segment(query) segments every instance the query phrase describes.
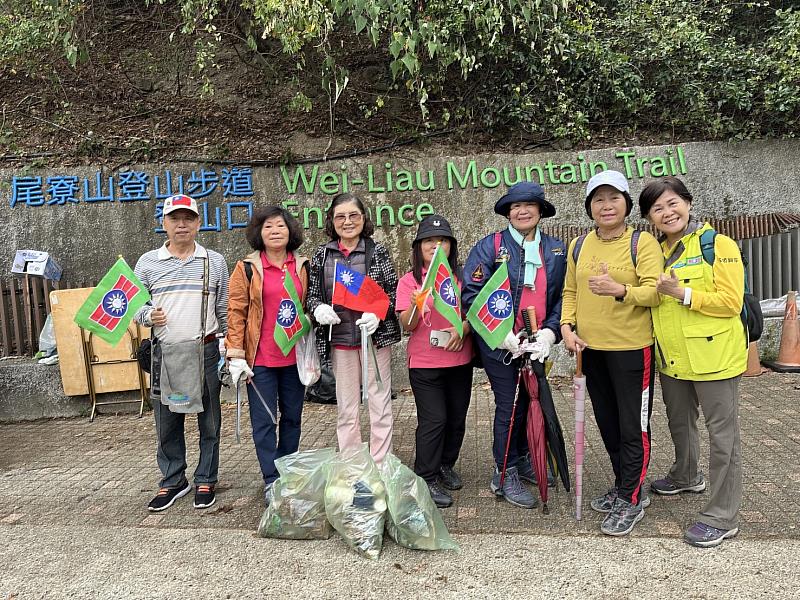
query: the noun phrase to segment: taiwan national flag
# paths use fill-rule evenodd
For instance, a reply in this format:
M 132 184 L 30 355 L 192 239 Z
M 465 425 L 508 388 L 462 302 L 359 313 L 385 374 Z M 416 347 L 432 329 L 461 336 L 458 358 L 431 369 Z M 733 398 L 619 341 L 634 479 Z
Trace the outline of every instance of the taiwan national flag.
M 150 299 L 150 295 L 123 258 L 119 258 L 109 271 L 101 280 L 78 311 L 74 319 L 75 323 L 84 329 L 93 333 L 111 345 L 115 345 L 120 341 L 135 313 Z
M 335 272 L 335 278 L 333 294 L 333 303 L 355 311 L 368 312 L 374 313 L 381 320 L 385 320 L 390 304 L 390 299 L 384 290 L 371 278 L 354 270 L 347 266 L 337 262 Z
M 285 272 L 283 297 L 279 304 L 276 316 L 276 325 L 274 331 L 274 339 L 284 356 L 288 356 L 291 350 L 297 342 L 310 328 L 310 323 L 303 311 L 301 302 L 291 275 Z
M 426 278 L 426 282 L 430 282 L 434 306 L 437 311 L 454 326 L 459 336 L 463 338 L 463 326 L 461 308 L 461 293 L 449 265 L 447 258 L 441 245 L 438 245 L 436 251 L 429 267 L 429 274 Z
M 507 264 L 503 262 L 483 287 L 468 311 L 467 318 L 473 329 L 487 344 L 492 350 L 496 349 L 512 329 L 514 320 L 513 300 L 511 295 Z

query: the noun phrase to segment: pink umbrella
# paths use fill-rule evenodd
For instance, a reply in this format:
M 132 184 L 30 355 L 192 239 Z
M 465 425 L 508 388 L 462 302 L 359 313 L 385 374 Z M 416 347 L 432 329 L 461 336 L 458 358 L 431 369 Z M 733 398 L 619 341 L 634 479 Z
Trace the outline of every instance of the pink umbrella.
M 580 521 L 582 517 L 582 493 L 585 431 L 584 432 L 585 416 L 585 405 L 586 379 L 582 371 L 582 353 L 578 349 L 576 372 L 573 381 L 573 389 L 575 401 L 575 454 L 576 476 L 575 481 L 576 503 L 576 520 Z

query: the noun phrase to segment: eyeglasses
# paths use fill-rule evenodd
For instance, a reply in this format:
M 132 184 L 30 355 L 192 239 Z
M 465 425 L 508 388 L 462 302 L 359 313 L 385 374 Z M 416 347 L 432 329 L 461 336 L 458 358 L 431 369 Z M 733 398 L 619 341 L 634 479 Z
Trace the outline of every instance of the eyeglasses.
M 333 221 L 338 224 L 343 224 L 348 220 L 352 223 L 359 223 L 363 217 L 362 213 L 358 212 L 355 212 L 347 214 L 338 214 L 333 216 Z

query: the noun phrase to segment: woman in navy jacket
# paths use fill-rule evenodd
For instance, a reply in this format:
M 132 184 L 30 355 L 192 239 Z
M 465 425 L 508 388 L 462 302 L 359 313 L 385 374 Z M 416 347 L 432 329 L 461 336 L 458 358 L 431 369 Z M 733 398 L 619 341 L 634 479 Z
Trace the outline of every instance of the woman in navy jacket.
M 520 390 L 509 449 L 506 474 L 501 488 L 500 481 L 516 386 L 516 379 L 521 359 L 511 360 L 510 355 L 520 346 L 516 333 L 523 330 L 521 313 L 529 306 L 536 307 L 538 353 L 532 357 L 543 361 L 560 337 L 561 296 L 566 270 L 566 248 L 564 242 L 540 232 L 538 227 L 540 219 L 555 216 L 555 207 L 545 200 L 543 188 L 536 182 L 521 182 L 516 184 L 495 204 L 494 211 L 510 220 L 508 228 L 481 238 L 471 250 L 464 267 L 464 282 L 462 300 L 466 312 L 484 285 L 503 261 L 507 261 L 515 319 L 514 330 L 496 350 L 492 350 L 479 336 L 475 336 L 476 344 L 494 394 L 496 407 L 493 432 L 494 475 L 490 486 L 493 492 L 504 497 L 512 504 L 524 508 L 534 508 L 537 503 L 533 495 L 520 481 L 536 482 L 529 458 L 526 435 L 526 421 L 529 399 L 523 385 Z

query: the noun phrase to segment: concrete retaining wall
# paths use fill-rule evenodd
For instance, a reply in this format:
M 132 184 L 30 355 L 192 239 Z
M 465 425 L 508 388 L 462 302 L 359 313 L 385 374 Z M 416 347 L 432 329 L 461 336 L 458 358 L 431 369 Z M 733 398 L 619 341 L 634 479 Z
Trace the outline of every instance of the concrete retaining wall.
M 800 212 L 796 192 L 800 187 L 800 140 L 729 144 L 716 142 L 531 154 L 481 154 L 473 156 L 446 156 L 417 151 L 280 169 L 258 167 L 238 172 L 243 183 L 236 189 L 228 167 L 197 164 L 151 164 L 126 167 L 125 174 L 89 167 L 0 170 L 0 258 L 9 266 L 15 249 L 47 250 L 63 265 L 66 279 L 100 278 L 119 254 L 133 264 L 142 253 L 161 244 L 164 236 L 155 232 L 156 192 L 167 193 L 167 174 L 173 191 L 178 191 L 181 177 L 185 191 L 194 193 L 206 206 L 208 230 L 200 233 L 199 242 L 224 254 L 231 265 L 248 250 L 241 228 L 250 208 L 283 202 L 307 224 L 307 241 L 301 252 L 309 255 L 323 238 L 316 219 L 335 193 L 345 188 L 362 195 L 381 224 L 375 236 L 391 248 L 400 271 L 407 270 L 416 221 L 435 210 L 452 220 L 464 256 L 474 241 L 505 222 L 491 213 L 494 202 L 517 177 L 542 179 L 547 195 L 559 210 L 554 223 L 589 225 L 583 206 L 584 181 L 602 165 L 628 172 L 634 199 L 653 174 L 679 173 L 694 195 L 697 215 L 721 217 L 770 212 Z M 113 189 L 114 201 L 88 200 L 99 195 L 109 196 L 109 180 Z M 132 186 L 130 178 L 144 177 L 141 190 Z M 69 198 L 63 194 L 65 186 L 75 191 Z M 222 183 L 228 170 L 227 187 Z
M 179 191 L 194 194 L 204 206 L 204 228 L 198 242 L 222 253 L 231 265 L 248 251 L 242 228 L 254 207 L 283 202 L 307 227 L 303 254 L 310 255 L 323 238 L 318 219 L 334 194 L 347 189 L 363 196 L 378 226 L 375 237 L 390 247 L 401 275 L 409 268 L 410 248 L 418 220 L 435 211 L 450 218 L 460 243 L 462 261 L 474 241 L 506 223 L 492 212 L 493 203 L 516 178 L 540 180 L 559 213 L 552 221 L 561 224 L 589 225 L 583 206 L 584 183 L 594 171 L 606 167 L 627 173 L 634 199 L 651 178 L 674 173 L 683 178 L 695 197 L 694 212 L 699 216 L 724 218 L 740 214 L 800 211 L 796 190 L 800 188 L 800 141 L 761 141 L 737 143 L 700 142 L 676 145 L 519 154 L 480 154 L 472 156 L 448 156 L 423 150 L 401 151 L 389 155 L 286 168 L 234 167 L 197 164 L 151 164 L 130 166 L 123 172 L 112 172 L 91 166 L 61 168 L 54 164 L 41 169 L 1 169 L 0 179 L 0 261 L 5 261 L 7 275 L 16 249 L 46 250 L 62 265 L 67 282 L 101 277 L 119 254 L 133 265 L 141 254 L 163 243 L 163 235 L 157 232 L 158 195 Z M 67 400 L 37 366 L 25 368 L 26 375 L 14 375 L 14 363 L 0 364 L 10 378 L 0 378 L 0 417 L 12 394 L 28 404 L 16 413 L 20 419 L 75 414 L 85 410 L 86 402 Z M 404 344 L 395 348 L 393 380 L 395 388 L 408 386 Z M 571 374 L 571 363 L 562 357 L 555 362 L 554 374 Z M 765 344 L 773 345 L 769 331 L 765 332 Z

